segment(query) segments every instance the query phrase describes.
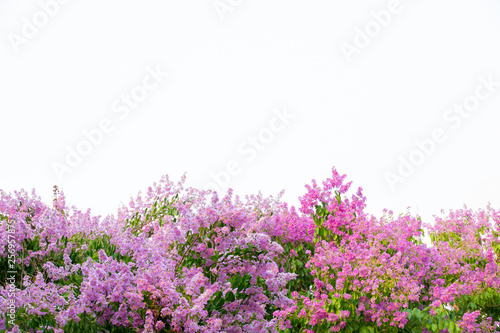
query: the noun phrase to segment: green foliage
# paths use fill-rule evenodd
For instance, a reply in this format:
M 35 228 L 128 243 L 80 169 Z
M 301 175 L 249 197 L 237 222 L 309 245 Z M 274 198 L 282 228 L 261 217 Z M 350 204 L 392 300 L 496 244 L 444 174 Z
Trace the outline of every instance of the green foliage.
M 169 201 L 167 196 L 162 199 L 156 198 L 154 202 L 150 208 L 146 208 L 143 214 L 136 212 L 132 218 L 127 219 L 123 231 L 130 229 L 132 233 L 137 236 L 142 233 L 142 229 L 151 222 L 157 220 L 160 227 L 164 226 L 166 222 L 162 219 L 168 215 L 173 216 L 173 222 L 174 224 L 179 216 L 179 210 L 173 205 L 178 199 L 178 193 Z M 147 237 L 151 237 L 154 231 L 150 229 L 147 233 Z
M 471 295 L 463 295 L 455 302 L 459 310 L 458 312 L 461 317 L 467 311 L 471 312 L 473 311 L 480 310 L 482 314 L 488 317 L 492 317 L 493 321 L 500 321 L 500 295 L 498 291 L 492 288 L 486 288 L 482 290 Z
M 406 310 L 408 322 L 405 326 L 403 332 L 421 332 L 422 327 L 424 327 L 431 332 L 439 332 L 447 328 L 449 333 L 456 333 L 461 332 L 461 330 L 456 323 L 458 321 L 459 317 L 456 311 L 451 311 L 446 309 L 442 306 L 441 306 L 435 310 L 435 316 L 430 314 L 431 307 L 427 307 L 421 310 L 417 307 Z

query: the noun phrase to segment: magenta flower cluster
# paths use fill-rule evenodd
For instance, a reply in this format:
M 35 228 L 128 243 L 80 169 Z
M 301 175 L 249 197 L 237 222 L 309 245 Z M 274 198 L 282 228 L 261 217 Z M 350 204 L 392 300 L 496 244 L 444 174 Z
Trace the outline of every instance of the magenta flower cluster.
M 0 191 L 0 268 L 0 330 L 14 332 L 299 332 L 498 332 L 500 316 L 500 212 L 488 206 L 486 210 L 473 211 L 466 208 L 436 218 L 434 224 L 423 224 L 420 217 L 403 214 L 396 217 L 388 210 L 379 219 L 365 212 L 366 201 L 361 188 L 349 196 L 351 185 L 333 168 L 331 177 L 319 185 L 314 179 L 301 200 L 298 210 L 281 201 L 281 196 L 265 198 L 260 194 L 244 197 L 234 196 L 231 190 L 221 199 L 217 193 L 184 187 L 185 177 L 175 184 L 166 176 L 118 210 L 117 214 L 102 218 L 66 205 L 64 194 L 55 189 L 54 202 L 48 206 L 34 193 L 21 191 L 11 194 Z M 432 246 L 423 243 L 424 227 L 429 230 Z

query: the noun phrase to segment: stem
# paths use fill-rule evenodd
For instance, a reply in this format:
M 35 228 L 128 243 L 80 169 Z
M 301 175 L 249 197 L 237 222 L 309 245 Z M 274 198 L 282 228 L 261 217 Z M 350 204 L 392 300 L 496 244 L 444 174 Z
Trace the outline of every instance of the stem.
M 183 254 L 180 261 L 178 263 L 175 268 L 175 272 L 177 272 L 178 269 L 180 264 L 182 263 L 186 255 L 192 248 L 196 242 L 200 237 L 200 234 L 197 235 L 197 236 L 190 245 L 189 247 Z

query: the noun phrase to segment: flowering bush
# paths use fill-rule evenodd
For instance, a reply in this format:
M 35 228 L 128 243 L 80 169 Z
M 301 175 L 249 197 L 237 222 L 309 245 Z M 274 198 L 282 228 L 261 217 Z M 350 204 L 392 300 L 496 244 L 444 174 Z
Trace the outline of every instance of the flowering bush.
M 361 188 L 349 196 L 350 185 L 334 168 L 331 177 L 319 186 L 314 180 L 300 200 L 299 210 L 281 201 L 281 194 L 276 197 L 247 196 L 243 199 L 229 191 L 222 199 L 217 193 L 184 187 L 185 176 L 175 184 L 166 176 L 118 210 L 117 214 L 102 218 L 66 205 L 64 194 L 56 190 L 52 205 L 45 205 L 36 194 L 21 191 L 10 194 L 0 191 L 0 246 L 3 250 L 0 259 L 0 330 L 15 332 L 324 332 L 497 332 L 500 315 L 499 272 L 500 238 L 500 212 L 490 208 L 474 212 L 469 209 L 451 211 L 446 218 L 436 218 L 435 225 L 424 225 L 420 218 L 405 214 L 394 217 L 390 210 L 379 219 L 365 212 L 366 201 Z M 424 226 L 430 230 L 432 246 L 423 244 Z

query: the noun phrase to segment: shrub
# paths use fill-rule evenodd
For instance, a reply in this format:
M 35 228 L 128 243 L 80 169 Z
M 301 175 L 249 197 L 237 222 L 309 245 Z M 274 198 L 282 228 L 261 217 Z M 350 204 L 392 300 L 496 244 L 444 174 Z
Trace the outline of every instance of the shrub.
M 221 200 L 217 193 L 184 187 L 185 176 L 176 184 L 166 176 L 118 210 L 117 214 L 102 218 L 66 205 L 64 194 L 55 189 L 53 205 L 45 205 L 36 194 L 21 191 L 10 194 L 0 191 L 0 246 L 3 250 L 0 259 L 0 329 L 15 332 L 324 332 L 496 332 L 500 313 L 499 278 L 500 230 L 500 211 L 461 209 L 437 220 L 434 225 L 423 224 L 420 217 L 404 214 L 394 217 L 392 212 L 386 210 L 381 218 L 365 213 L 366 201 L 361 188 L 349 196 L 350 184 L 333 168 L 331 177 L 319 186 L 314 180 L 308 185 L 298 210 L 281 201 L 281 192 L 277 197 L 247 196 L 243 199 L 229 191 Z M 430 228 L 432 247 L 423 243 L 424 227 Z

